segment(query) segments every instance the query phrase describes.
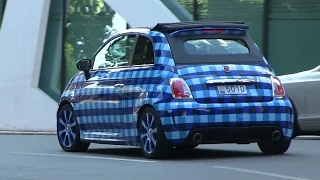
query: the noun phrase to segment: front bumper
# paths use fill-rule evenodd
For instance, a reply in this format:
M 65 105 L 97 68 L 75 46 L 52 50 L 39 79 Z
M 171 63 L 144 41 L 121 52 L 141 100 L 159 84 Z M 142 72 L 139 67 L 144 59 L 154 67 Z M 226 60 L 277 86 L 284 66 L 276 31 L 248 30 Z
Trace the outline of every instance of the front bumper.
M 180 145 L 189 141 L 192 136 L 197 132 L 203 132 L 203 139 L 202 143 L 221 143 L 247 141 L 254 141 L 268 139 L 274 130 L 279 129 L 283 139 L 291 139 L 293 128 L 293 117 L 292 106 L 289 100 L 285 99 L 274 99 L 273 101 L 256 103 L 228 103 L 200 104 L 192 100 L 176 100 L 171 102 L 159 103 L 154 105 L 160 117 L 166 138 L 174 145 Z

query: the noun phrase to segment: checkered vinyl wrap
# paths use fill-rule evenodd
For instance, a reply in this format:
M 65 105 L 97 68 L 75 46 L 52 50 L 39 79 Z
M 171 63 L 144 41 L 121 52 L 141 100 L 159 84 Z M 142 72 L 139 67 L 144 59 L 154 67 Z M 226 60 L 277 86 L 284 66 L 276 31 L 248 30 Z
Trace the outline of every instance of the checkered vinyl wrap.
M 170 87 L 168 86 L 170 77 L 177 77 L 177 74 L 172 72 L 171 66 L 163 65 L 155 65 L 154 67 L 140 68 L 133 68 L 129 71 L 125 69 L 126 73 L 120 72 L 115 72 L 118 73 L 126 74 L 126 78 L 119 79 L 115 78 L 114 72 L 109 72 L 109 77 L 114 77 L 107 80 L 109 81 L 102 80 L 106 73 L 94 73 L 88 81 L 84 83 L 76 83 L 68 87 L 73 88 L 76 84 L 80 84 L 82 88 L 78 96 L 79 96 L 77 100 L 73 101 L 73 104 L 77 118 L 81 131 L 81 138 L 86 139 L 108 139 L 113 144 L 114 140 L 125 139 L 130 139 L 130 141 L 117 141 L 117 143 L 124 143 L 135 144 L 138 133 L 137 130 L 137 112 L 139 108 L 146 104 L 150 104 L 150 105 L 172 98 L 171 95 Z M 122 89 L 116 89 L 113 85 L 118 83 L 122 83 L 126 86 Z M 83 79 L 79 77 L 78 79 Z
M 261 66 L 247 65 L 228 65 L 230 69 L 230 72 L 224 72 L 224 65 L 198 65 L 196 66 L 184 66 L 178 67 L 177 73 L 181 76 L 179 77 L 183 77 L 190 88 L 193 96 L 198 103 L 225 103 L 248 102 L 265 102 L 272 101 L 273 97 L 272 84 L 270 77 L 270 73 L 267 68 Z M 244 95 L 220 95 L 216 85 L 207 83 L 208 80 L 229 80 L 232 79 L 247 79 L 256 81 L 256 83 L 252 84 L 246 86 L 248 94 Z
M 139 109 L 145 105 L 152 105 L 159 114 L 167 139 L 174 144 L 180 144 L 187 136 L 192 129 L 196 127 L 231 126 L 242 126 L 270 124 L 281 126 L 285 136 L 290 137 L 292 132 L 292 120 L 291 105 L 289 101 L 285 99 L 268 99 L 272 95 L 270 83 L 270 74 L 266 68 L 260 66 L 246 65 L 230 65 L 231 73 L 227 74 L 223 72 L 223 66 L 217 65 L 176 66 L 172 56 L 170 47 L 166 38 L 161 32 L 150 32 L 148 34 L 153 40 L 155 48 L 155 66 L 125 68 L 112 70 L 100 69 L 91 72 L 89 80 L 85 81 L 84 75 L 81 71 L 72 79 L 61 97 L 60 101 L 66 100 L 70 102 L 74 108 L 79 126 L 81 139 L 85 139 L 97 142 L 104 142 L 116 144 L 138 145 L 137 138 L 138 134 L 137 125 L 137 118 Z M 252 92 L 250 97 L 233 97 L 215 98 L 217 95 L 216 90 L 205 90 L 201 82 L 214 78 L 252 78 L 258 81 L 257 87 L 253 86 L 248 86 L 248 92 Z M 171 89 L 169 85 L 169 78 L 183 77 L 190 87 L 195 99 L 190 99 L 178 100 L 173 98 L 171 94 Z M 254 102 L 261 95 L 266 102 Z M 124 84 L 124 88 L 116 88 L 114 84 Z M 202 100 L 206 98 L 210 100 Z
M 165 65 L 170 66 L 172 66 L 172 71 L 175 71 L 174 66 L 175 68 L 175 63 L 172 55 L 170 46 L 168 41 L 164 34 L 156 31 L 150 31 L 149 35 L 152 39 L 154 44 L 155 56 L 155 64 Z
M 168 103 L 159 103 L 155 105 L 160 115 L 167 138 L 172 140 L 175 144 L 179 144 L 182 140 L 186 138 L 190 131 L 195 128 L 212 127 L 237 127 L 260 126 L 280 126 L 286 139 L 291 137 L 293 124 L 292 118 L 291 105 L 288 100 L 277 99 L 269 102 L 265 102 L 257 103 L 259 102 L 241 103 L 220 103 L 202 104 L 195 102 L 192 100 L 177 104 L 176 102 Z

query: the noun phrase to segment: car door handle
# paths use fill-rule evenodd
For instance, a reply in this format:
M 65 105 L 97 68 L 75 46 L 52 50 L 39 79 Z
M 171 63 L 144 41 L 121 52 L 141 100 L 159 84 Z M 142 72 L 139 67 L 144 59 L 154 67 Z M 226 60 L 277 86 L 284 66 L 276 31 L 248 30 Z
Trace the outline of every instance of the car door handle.
M 115 84 L 114 87 L 118 87 L 123 88 L 124 86 L 124 84 Z

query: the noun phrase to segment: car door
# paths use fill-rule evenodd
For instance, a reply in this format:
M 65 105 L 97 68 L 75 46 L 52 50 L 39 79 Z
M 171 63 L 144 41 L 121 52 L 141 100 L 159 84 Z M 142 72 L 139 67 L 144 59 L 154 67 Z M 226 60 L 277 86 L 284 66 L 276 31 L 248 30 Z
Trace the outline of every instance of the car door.
M 127 95 L 126 98 L 126 104 L 123 106 L 130 107 L 128 110 L 130 114 L 126 120 L 125 118 L 125 123 L 130 125 L 131 128 L 137 128 L 137 113 L 140 107 L 145 103 L 144 101 L 146 98 L 148 92 L 152 92 L 154 88 L 157 88 L 157 84 L 152 82 L 157 82 L 157 78 L 153 77 L 154 73 L 154 50 L 152 41 L 146 36 L 140 35 L 137 40 L 133 55 L 132 62 L 132 66 L 129 72 L 126 86 L 125 91 Z
M 316 68 L 309 73 L 307 81 L 305 82 L 307 90 L 306 100 L 307 112 L 307 117 L 310 131 L 319 131 L 320 127 L 320 110 L 319 106 L 320 102 L 320 95 L 319 97 L 320 91 L 320 65 L 319 68 Z
M 79 104 L 80 114 L 80 119 L 79 121 L 82 132 L 82 137 L 89 140 L 119 141 L 123 141 L 124 140 L 121 134 L 122 125 L 121 120 L 123 117 L 123 92 L 124 84 L 123 80 L 127 77 L 127 71 L 129 67 L 129 61 L 133 45 L 135 41 L 136 35 L 128 35 L 124 34 L 111 39 L 97 52 L 93 58 L 93 67 L 90 73 L 90 77 L 83 85 L 80 92 L 81 100 Z

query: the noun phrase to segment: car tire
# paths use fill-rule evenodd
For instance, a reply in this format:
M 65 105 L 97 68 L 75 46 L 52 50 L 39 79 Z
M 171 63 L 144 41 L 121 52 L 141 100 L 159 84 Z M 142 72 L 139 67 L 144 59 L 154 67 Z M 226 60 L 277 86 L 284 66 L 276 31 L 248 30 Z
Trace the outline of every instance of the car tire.
M 91 143 L 85 143 L 80 140 L 80 132 L 79 128 L 73 108 L 70 104 L 66 104 L 61 107 L 58 112 L 57 117 L 57 135 L 60 146 L 64 151 L 69 152 L 82 152 L 86 151 L 89 147 Z
M 161 124 L 159 115 L 157 113 L 153 108 L 149 107 L 143 109 L 141 113 L 140 113 L 138 126 L 139 134 L 139 143 L 143 154 L 146 158 L 151 159 L 157 159 L 169 157 L 170 152 L 173 148 L 166 138 Z
M 280 154 L 284 154 L 289 148 L 291 144 L 291 140 L 280 140 L 276 141 L 268 141 L 258 142 L 259 149 L 265 154 L 274 154 L 272 155 Z

